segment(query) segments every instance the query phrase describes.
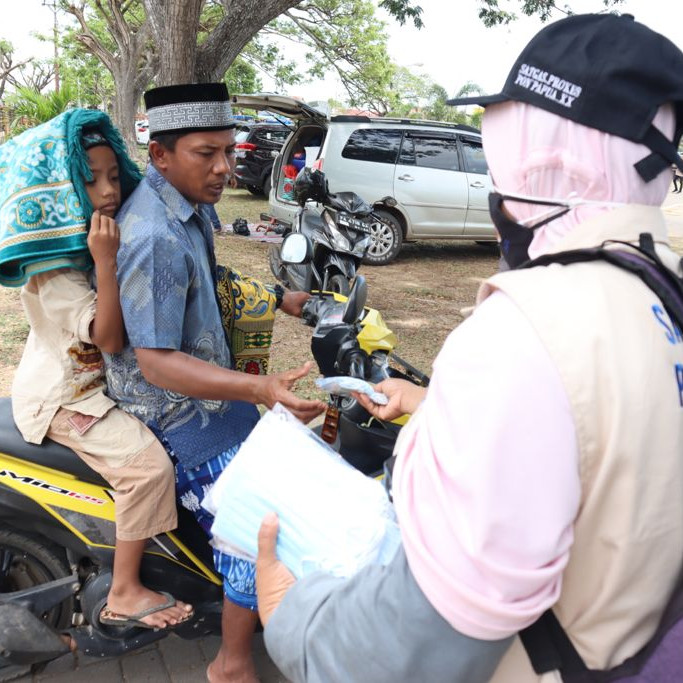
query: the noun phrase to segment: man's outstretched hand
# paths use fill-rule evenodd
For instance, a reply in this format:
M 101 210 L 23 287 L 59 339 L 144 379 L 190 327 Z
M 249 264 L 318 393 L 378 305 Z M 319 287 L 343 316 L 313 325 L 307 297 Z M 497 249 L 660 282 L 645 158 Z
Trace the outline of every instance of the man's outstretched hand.
M 309 400 L 300 398 L 291 390 L 297 381 L 308 374 L 314 364 L 311 360 L 301 366 L 284 372 L 263 376 L 263 390 L 259 402 L 271 409 L 278 401 L 305 424 L 323 412 L 326 408 L 326 404 L 318 400 Z
M 296 579 L 282 562 L 277 559 L 276 550 L 276 544 L 279 526 L 277 515 L 271 512 L 264 517 L 258 536 L 258 553 L 256 565 L 256 585 L 259 615 L 262 623 L 265 628 L 273 613 L 280 603 L 291 586 L 295 583 Z

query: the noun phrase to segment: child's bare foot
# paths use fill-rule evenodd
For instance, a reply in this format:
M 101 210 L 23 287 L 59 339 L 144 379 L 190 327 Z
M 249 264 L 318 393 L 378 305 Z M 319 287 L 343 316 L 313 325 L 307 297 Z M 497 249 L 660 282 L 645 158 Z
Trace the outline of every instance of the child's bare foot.
M 192 606 L 177 600 L 174 605 L 168 595 L 161 594 L 141 586 L 126 586 L 125 590 L 117 591 L 112 587 L 108 596 L 107 605 L 101 613 L 101 621 L 110 625 L 120 621 L 122 625 L 129 625 L 136 620 L 152 628 L 167 628 L 181 623 L 191 617 L 193 613 Z

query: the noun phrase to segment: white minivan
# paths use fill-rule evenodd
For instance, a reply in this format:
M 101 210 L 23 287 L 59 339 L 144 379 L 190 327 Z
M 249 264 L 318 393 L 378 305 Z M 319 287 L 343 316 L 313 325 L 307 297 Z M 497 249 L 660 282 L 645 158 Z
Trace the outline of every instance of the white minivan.
M 373 241 L 364 261 L 375 266 L 392 262 L 404 242 L 425 239 L 452 239 L 496 242 L 496 233 L 488 213 L 488 194 L 492 190 L 478 130 L 469 126 L 431 121 L 346 115 L 330 117 L 298 100 L 280 95 L 233 95 L 233 106 L 265 109 L 297 121 L 273 165 L 272 186 L 269 198 L 271 216 L 281 221 L 293 224 L 297 208 L 291 189 L 293 175 L 303 163 L 324 171 L 332 192 L 353 191 L 378 208 L 382 221 L 378 221 L 373 230 Z

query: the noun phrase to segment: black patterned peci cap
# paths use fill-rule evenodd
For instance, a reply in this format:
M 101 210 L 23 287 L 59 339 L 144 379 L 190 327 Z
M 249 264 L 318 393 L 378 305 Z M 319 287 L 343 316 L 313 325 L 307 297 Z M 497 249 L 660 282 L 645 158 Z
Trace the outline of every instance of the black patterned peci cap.
M 533 105 L 592 128 L 645 145 L 652 152 L 634 166 L 644 181 L 649 181 L 673 164 L 683 170 L 683 162 L 676 151 L 683 132 L 683 52 L 670 40 L 634 20 L 632 15 L 584 14 L 571 16 L 551 24 L 540 31 L 522 51 L 509 74 L 502 91 L 495 95 L 449 99 L 448 105 L 479 104 L 483 106 L 512 100 Z M 651 124 L 659 108 L 668 102 L 675 107 L 676 123 L 673 143 Z
M 188 133 L 202 131 L 231 129 L 235 126 L 229 101 L 229 94 L 225 83 L 207 83 L 203 84 L 185 84 L 159 87 L 147 91 L 144 96 L 149 122 L 150 139 L 160 134 L 177 133 Z

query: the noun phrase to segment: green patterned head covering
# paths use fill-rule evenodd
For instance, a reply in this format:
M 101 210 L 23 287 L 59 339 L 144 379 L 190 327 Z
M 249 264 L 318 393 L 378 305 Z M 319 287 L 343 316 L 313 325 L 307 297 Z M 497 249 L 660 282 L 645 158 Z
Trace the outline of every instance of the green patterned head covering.
M 117 157 L 123 201 L 131 194 L 142 177 L 140 170 L 128 155 L 122 137 L 105 112 L 95 110 L 71 109 L 45 123 L 30 129 L 0 146 L 0 286 L 22 286 L 33 274 L 63 267 L 87 270 L 92 264 L 87 245 L 87 227 L 93 210 L 84 183 L 93 179 L 82 134 L 94 130 L 105 139 Z
M 88 162 L 87 150 L 100 144 L 105 144 L 113 150 L 117 158 L 121 188 L 122 202 L 126 200 L 141 180 L 142 175 L 138 167 L 128 154 L 125 143 L 117 128 L 113 124 L 106 113 L 95 110 L 74 109 L 79 114 L 71 119 L 71 124 L 67 129 L 67 143 L 69 147 L 70 168 L 72 181 L 84 211 L 86 222 L 92 217 L 93 208 L 85 188 L 85 182 L 93 179 Z

